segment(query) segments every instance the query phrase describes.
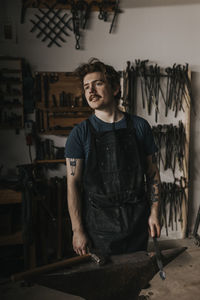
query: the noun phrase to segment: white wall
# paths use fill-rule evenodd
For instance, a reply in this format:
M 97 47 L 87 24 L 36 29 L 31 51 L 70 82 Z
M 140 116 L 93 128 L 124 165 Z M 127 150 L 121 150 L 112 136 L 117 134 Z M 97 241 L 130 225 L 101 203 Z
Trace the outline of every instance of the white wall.
M 200 143 L 199 139 L 200 123 L 200 106 L 199 102 L 200 88 L 200 37 L 199 33 L 200 25 L 200 4 L 180 5 L 176 5 L 177 3 L 184 3 L 188 1 L 152 1 L 153 6 L 150 7 L 146 6 L 149 1 L 142 1 L 144 7 L 137 7 L 136 1 L 122 1 L 123 12 L 117 17 L 117 25 L 113 34 L 109 34 L 110 23 L 108 23 L 98 20 L 97 13 L 93 13 L 90 22 L 90 28 L 85 31 L 83 40 L 84 50 L 74 50 L 75 43 L 73 35 L 59 49 L 56 45 L 49 48 L 42 42 L 35 38 L 35 34 L 30 33 L 31 25 L 29 19 L 33 17 L 34 10 L 28 9 L 26 17 L 26 22 L 23 26 L 19 24 L 20 14 L 20 1 L 0 1 L 6 3 L 3 14 L 1 9 L 1 16 L 3 20 L 11 20 L 17 27 L 17 43 L 1 43 L 0 54 L 25 57 L 34 70 L 45 71 L 72 71 L 80 63 L 85 62 L 91 57 L 96 57 L 114 66 L 116 69 L 121 70 L 126 67 L 126 60 L 134 61 L 136 59 L 148 59 L 159 64 L 161 66 L 171 66 L 175 63 L 185 64 L 187 62 L 194 73 L 193 78 L 193 83 L 195 98 L 195 109 L 196 115 L 192 114 L 191 121 L 191 173 L 190 185 L 191 189 L 190 198 L 190 229 L 192 229 L 198 206 L 200 202 L 199 197 L 200 187 L 199 183 L 200 179 L 199 162 L 200 164 Z M 17 145 L 16 150 L 25 148 L 17 136 L 13 141 Z M 194 3 L 199 1 L 189 1 L 187 2 Z

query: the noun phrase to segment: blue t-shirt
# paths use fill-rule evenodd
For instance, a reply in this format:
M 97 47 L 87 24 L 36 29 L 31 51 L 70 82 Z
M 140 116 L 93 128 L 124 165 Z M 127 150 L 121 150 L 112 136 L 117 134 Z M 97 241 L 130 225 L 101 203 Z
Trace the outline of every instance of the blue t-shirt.
M 84 159 L 86 163 L 88 157 L 90 144 L 90 129 L 85 119 L 84 121 L 74 127 L 70 133 L 67 139 L 65 149 L 65 157 L 70 158 Z M 157 148 L 155 144 L 151 128 L 148 122 L 144 119 L 135 115 L 131 115 L 131 119 L 133 122 L 133 126 L 135 129 L 136 136 L 138 141 L 139 150 L 143 157 L 151 155 L 157 152 Z M 97 132 L 101 132 L 106 131 L 113 130 L 113 123 L 108 123 L 103 121 L 98 118 L 94 114 L 89 117 L 89 119 Z M 116 129 L 126 128 L 127 126 L 125 117 L 114 124 Z

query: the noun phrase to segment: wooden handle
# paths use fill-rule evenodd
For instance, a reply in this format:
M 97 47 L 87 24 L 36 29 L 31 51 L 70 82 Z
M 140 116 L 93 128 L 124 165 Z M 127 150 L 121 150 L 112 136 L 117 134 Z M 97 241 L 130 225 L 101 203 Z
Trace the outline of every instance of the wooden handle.
M 18 273 L 12 275 L 11 278 L 12 281 L 16 281 L 24 279 L 40 274 L 50 271 L 60 268 L 73 265 L 74 264 L 81 262 L 90 260 L 91 256 L 90 254 L 85 254 L 85 255 L 74 257 L 67 259 L 54 263 L 31 269 L 24 272 Z

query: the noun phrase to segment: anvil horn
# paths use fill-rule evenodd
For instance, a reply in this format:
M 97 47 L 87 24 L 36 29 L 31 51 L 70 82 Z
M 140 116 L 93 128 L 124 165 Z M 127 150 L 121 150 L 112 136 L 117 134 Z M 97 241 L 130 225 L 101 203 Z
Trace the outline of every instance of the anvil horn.
M 57 272 L 37 276 L 33 281 L 50 288 L 62 291 L 63 292 L 80 296 L 88 300 L 125 300 L 136 300 L 141 290 L 154 276 L 158 271 L 155 254 L 149 254 L 146 252 L 137 252 L 135 253 L 111 256 L 110 262 L 103 266 L 98 266 L 90 262 L 87 262 L 78 266 L 76 265 L 69 269 L 60 270 Z M 187 248 L 184 247 L 180 248 L 176 248 L 162 251 L 162 257 L 163 265 L 165 266 L 183 252 Z
M 162 257 L 163 257 L 162 261 L 164 266 L 165 266 L 171 262 L 173 260 L 179 255 L 187 249 L 187 247 L 182 247 L 180 248 L 169 249 L 167 250 L 161 251 L 162 253 Z M 152 258 L 155 259 L 155 255 L 154 254 Z

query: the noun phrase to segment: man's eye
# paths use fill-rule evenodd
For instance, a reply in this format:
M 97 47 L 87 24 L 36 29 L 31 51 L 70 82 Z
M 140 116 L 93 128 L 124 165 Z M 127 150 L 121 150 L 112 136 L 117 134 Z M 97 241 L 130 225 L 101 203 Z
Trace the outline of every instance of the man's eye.
M 101 81 L 97 81 L 96 84 L 98 86 L 103 85 L 103 82 Z
M 89 87 L 90 86 L 86 86 L 85 85 L 84 90 L 87 90 Z

